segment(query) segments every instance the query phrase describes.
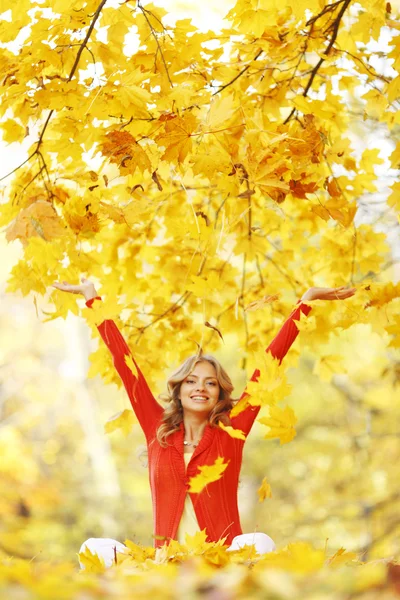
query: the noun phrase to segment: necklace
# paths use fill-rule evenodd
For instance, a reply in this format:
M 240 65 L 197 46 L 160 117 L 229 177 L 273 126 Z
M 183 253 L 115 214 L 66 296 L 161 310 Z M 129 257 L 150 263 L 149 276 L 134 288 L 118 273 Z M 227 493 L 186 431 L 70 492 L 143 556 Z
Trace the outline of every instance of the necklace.
M 189 446 L 193 446 L 195 449 L 198 445 L 198 442 L 196 443 L 189 442 L 184 440 L 184 445 Z

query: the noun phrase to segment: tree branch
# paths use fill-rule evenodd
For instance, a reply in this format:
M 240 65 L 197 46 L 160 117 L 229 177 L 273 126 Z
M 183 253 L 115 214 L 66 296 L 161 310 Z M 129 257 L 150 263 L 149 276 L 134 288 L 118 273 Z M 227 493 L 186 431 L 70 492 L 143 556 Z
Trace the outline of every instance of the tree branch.
M 93 30 L 94 26 L 100 15 L 101 11 L 107 0 L 102 0 L 99 5 L 94 14 L 93 19 L 89 27 L 86 35 L 78 51 L 75 61 L 68 78 L 67 83 L 70 82 L 78 66 L 81 55 L 86 46 L 86 45 Z M 37 154 L 42 143 L 44 135 L 50 120 L 54 112 L 54 109 L 51 109 L 47 117 L 35 149 L 31 155 L 22 163 L 17 167 L 9 173 L 1 178 L 0 182 L 18 170 L 32 158 Z
M 155 40 L 163 62 L 167 76 L 169 82 L 171 86 L 171 88 L 173 88 L 173 84 L 171 79 L 169 73 L 165 59 L 155 32 L 145 12 L 149 12 L 149 14 L 153 14 L 149 11 L 146 11 L 141 5 L 139 1 L 137 5 L 140 10 L 141 10 L 143 15 L 147 22 L 153 36 Z
M 344 3 L 336 18 L 332 26 L 332 35 L 328 46 L 323 53 L 327 57 L 331 49 L 336 40 L 341 20 L 346 10 L 350 4 L 352 0 L 340 0 Z M 319 69 L 326 58 L 321 57 L 316 66 L 312 69 L 311 75 L 302 95 L 306 97 L 315 77 L 317 74 Z M 294 106 L 289 115 L 283 123 L 286 124 L 291 118 L 297 109 Z M 318 15 L 312 20 L 311 27 L 313 26 L 315 22 L 324 12 L 324 11 Z
M 247 66 L 239 72 L 237 76 L 234 77 L 231 81 L 224 85 L 212 94 L 212 96 L 213 96 L 224 90 L 226 88 L 232 84 L 242 75 L 250 68 L 252 62 L 253 62 L 258 59 L 261 54 L 262 54 L 263 50 L 261 49 Z

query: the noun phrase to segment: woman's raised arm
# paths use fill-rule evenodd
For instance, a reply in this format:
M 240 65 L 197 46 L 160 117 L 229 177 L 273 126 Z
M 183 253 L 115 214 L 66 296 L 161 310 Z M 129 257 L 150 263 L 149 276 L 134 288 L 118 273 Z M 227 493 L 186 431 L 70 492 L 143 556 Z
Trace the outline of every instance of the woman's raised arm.
M 100 335 L 112 354 L 114 365 L 123 383 L 136 416 L 148 440 L 152 439 L 162 415 L 163 410 L 154 397 L 126 342 L 114 321 L 110 319 L 106 319 L 97 326 Z M 73 285 L 66 282 L 53 284 L 58 290 L 84 295 L 87 305 L 90 309 L 95 301 L 100 302 L 102 297 L 98 296 L 93 284 L 88 280 L 82 277 L 82 285 Z M 126 362 L 126 356 L 130 359 L 135 368 L 130 368 Z
M 296 307 L 292 311 L 284 323 L 276 336 L 268 346 L 265 352 L 270 352 L 274 358 L 278 359 L 280 364 L 295 340 L 299 332 L 295 322 L 300 320 L 301 314 L 308 315 L 312 307 L 302 302 L 320 299 L 331 300 L 340 299 L 344 299 L 354 295 L 356 288 L 347 288 L 344 286 L 339 288 L 319 288 L 313 287 L 306 291 L 298 302 Z M 235 417 L 232 417 L 231 421 L 234 428 L 241 429 L 247 436 L 250 431 L 256 417 L 261 407 L 248 405 L 244 410 Z M 256 368 L 250 380 L 256 382 L 261 372 Z M 246 391 L 244 391 L 239 401 L 244 400 L 246 396 Z

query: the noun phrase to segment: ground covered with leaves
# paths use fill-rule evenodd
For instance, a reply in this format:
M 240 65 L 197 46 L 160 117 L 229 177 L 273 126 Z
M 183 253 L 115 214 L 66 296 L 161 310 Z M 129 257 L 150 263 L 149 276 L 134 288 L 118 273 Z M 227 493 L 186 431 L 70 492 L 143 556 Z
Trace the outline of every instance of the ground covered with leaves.
M 365 561 L 359 555 L 341 548 L 332 554 L 301 541 L 296 541 L 274 552 L 258 556 L 253 546 L 246 546 L 240 550 L 228 552 L 222 543 L 206 543 L 203 532 L 191 537 L 187 536 L 185 546 L 175 541 L 156 550 L 125 540 L 126 554 L 117 553 L 115 564 L 107 569 L 103 561 L 88 550 L 78 556 L 84 567 L 81 571 L 76 564 L 69 562 L 52 563 L 33 559 L 29 561 L 3 556 L 0 565 L 0 598 L 31 600 L 86 600 L 98 598 L 147 598 L 151 595 L 157 598 L 209 598 L 215 600 L 229 600 L 235 598 L 262 598 L 266 600 L 306 599 L 311 600 L 349 600 L 353 598 L 365 600 L 384 600 L 400 597 L 400 560 L 395 557 Z

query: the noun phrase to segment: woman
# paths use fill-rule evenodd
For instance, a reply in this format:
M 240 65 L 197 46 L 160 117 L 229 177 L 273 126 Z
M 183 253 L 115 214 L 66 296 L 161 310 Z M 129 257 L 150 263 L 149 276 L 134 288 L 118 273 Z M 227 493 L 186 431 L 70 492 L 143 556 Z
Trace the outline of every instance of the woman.
M 146 437 L 148 452 L 149 475 L 153 506 L 154 546 L 158 548 L 173 539 L 185 542 L 185 533 L 191 534 L 205 529 L 208 543 L 222 540 L 232 550 L 247 544 L 253 544 L 259 553 L 275 550 L 275 543 L 264 533 L 242 534 L 237 503 L 237 494 L 244 440 L 232 437 L 218 425 L 218 421 L 240 430 L 247 437 L 261 407 L 248 405 L 242 412 L 230 418 L 230 411 L 233 407 L 231 380 L 218 361 L 210 355 L 196 355 L 188 358 L 168 380 L 169 406 L 164 410 L 152 395 L 144 377 L 114 321 L 105 319 L 98 327 L 99 332 L 112 354 L 115 366 L 126 389 L 134 411 Z M 301 303 L 317 299 L 334 300 L 345 299 L 355 294 L 355 288 L 310 288 L 302 297 L 267 350 L 281 362 L 299 333 L 294 321 L 300 319 L 300 312 L 307 316 L 312 307 Z M 188 492 L 189 480 L 200 472 L 198 467 L 213 464 L 220 455 L 228 465 L 221 478 L 207 485 L 197 494 Z M 103 557 L 108 565 L 112 563 L 115 549 L 123 552 L 124 546 L 115 540 L 92 538 L 83 544 L 81 551 L 86 546 Z M 82 277 L 80 286 L 55 282 L 52 286 L 62 291 L 84 295 L 88 307 L 101 299 L 90 281 Z M 256 381 L 260 373 L 256 368 L 250 380 Z M 131 369 L 126 364 L 125 356 L 132 358 Z M 246 396 L 245 391 L 240 399 Z

